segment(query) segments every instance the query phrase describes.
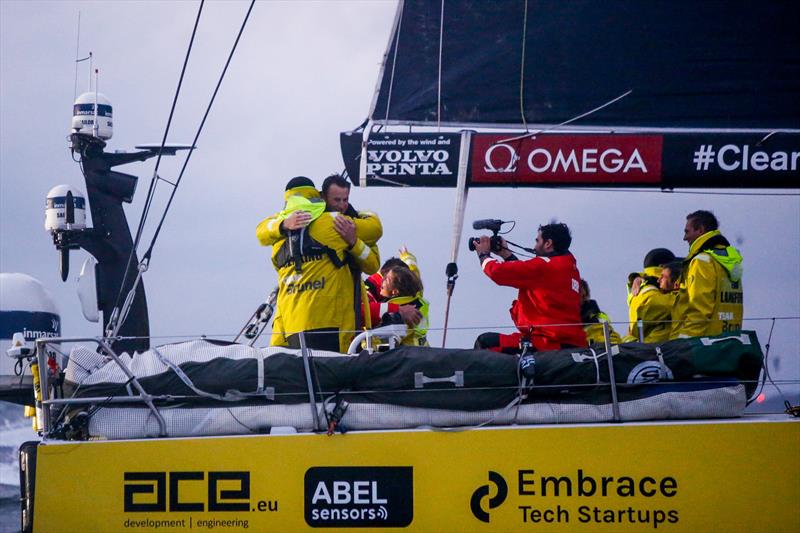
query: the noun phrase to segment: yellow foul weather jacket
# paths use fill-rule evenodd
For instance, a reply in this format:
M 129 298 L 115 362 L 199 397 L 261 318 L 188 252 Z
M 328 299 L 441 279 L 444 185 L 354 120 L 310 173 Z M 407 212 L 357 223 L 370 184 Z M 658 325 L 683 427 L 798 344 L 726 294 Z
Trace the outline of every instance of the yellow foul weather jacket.
M 429 326 L 429 303 L 422 297 L 422 293 L 420 292 L 413 296 L 400 296 L 389 299 L 387 303 L 395 304 L 399 305 L 412 304 L 416 305 L 422 317 L 419 323 L 415 327 L 407 326 L 407 334 L 401 341 L 401 345 L 412 346 L 429 346 L 426 336 Z
M 673 308 L 673 327 L 670 338 L 692 336 L 715 335 L 741 329 L 743 317 L 742 255 L 716 230 L 702 235 L 692 243 L 687 258 L 684 262 L 684 269 L 681 279 L 681 286 Z
M 675 299 L 675 293 L 664 293 L 651 279 L 658 279 L 661 274 L 662 267 L 646 267 L 643 272 L 638 274 L 645 279 L 636 295 L 631 294 L 629 285 L 629 329 L 628 334 L 624 339 L 625 343 L 639 341 L 639 334 L 638 321 L 643 320 L 643 341 L 647 343 L 656 343 L 668 340 L 672 329 L 672 309 Z
M 376 247 L 370 247 L 359 237 L 350 249 L 335 230 L 334 219 L 341 214 L 334 212 L 324 212 L 324 205 L 314 187 L 302 187 L 298 189 L 311 189 L 294 195 L 288 194 L 297 189 L 287 191 L 287 207 L 280 213 L 264 220 L 257 227 L 257 236 L 262 245 L 273 245 L 272 261 L 278 273 L 279 288 L 276 317 L 273 323 L 272 345 L 299 347 L 298 332 L 320 330 L 338 336 L 338 351 L 346 351 L 355 328 L 355 309 L 353 280 L 347 264 L 350 259 L 363 271 L 372 273 L 378 270 L 380 262 Z M 301 258 L 299 269 L 292 259 L 291 242 L 280 231 L 280 222 L 296 210 L 304 210 L 312 213 L 312 221 L 305 230 L 296 232 L 298 242 Z
M 609 339 L 612 344 L 620 344 L 621 338 L 611 325 L 611 320 L 609 316 L 600 310 L 596 300 L 588 300 L 581 303 L 581 320 L 588 344 L 604 345 L 605 341 L 603 322 L 608 322 L 610 331 L 609 334 Z

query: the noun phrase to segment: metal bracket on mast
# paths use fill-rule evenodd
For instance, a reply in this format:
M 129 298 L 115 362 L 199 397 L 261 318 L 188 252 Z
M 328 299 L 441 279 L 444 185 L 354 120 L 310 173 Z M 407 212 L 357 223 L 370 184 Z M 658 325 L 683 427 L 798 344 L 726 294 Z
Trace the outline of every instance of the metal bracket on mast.
M 453 229 L 453 236 L 450 261 L 446 267 L 447 285 L 447 296 L 442 343 L 442 347 L 446 347 L 446 340 L 449 318 L 450 303 L 458 273 L 457 260 L 468 193 L 467 182 L 467 173 L 469 162 L 469 154 L 473 130 L 462 130 L 461 135 L 457 187 Z
M 115 307 L 106 328 L 105 337 L 109 339 L 113 339 L 117 337 L 120 329 L 127 318 L 135 297 L 137 289 L 141 281 L 143 273 L 147 271 L 149 264 L 149 257 L 144 257 L 137 267 L 137 275 L 121 307 Z

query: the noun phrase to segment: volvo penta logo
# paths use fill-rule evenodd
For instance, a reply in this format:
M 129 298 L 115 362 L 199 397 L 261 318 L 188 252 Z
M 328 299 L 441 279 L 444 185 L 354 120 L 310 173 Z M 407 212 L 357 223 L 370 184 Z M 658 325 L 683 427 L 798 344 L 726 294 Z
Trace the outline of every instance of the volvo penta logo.
M 499 473 L 489 470 L 488 477 L 490 485 L 485 485 L 479 487 L 473 492 L 470 503 L 471 511 L 476 518 L 489 524 L 490 520 L 489 510 L 499 507 L 506 500 L 508 493 L 508 487 L 504 478 Z M 484 511 L 483 504 L 483 500 L 488 500 L 488 509 Z M 491 492 L 496 493 L 491 497 L 489 496 Z M 492 491 L 491 486 L 494 485 L 494 491 Z
M 305 473 L 305 520 L 308 525 L 314 527 L 404 527 L 409 525 L 413 518 L 413 467 L 312 467 Z

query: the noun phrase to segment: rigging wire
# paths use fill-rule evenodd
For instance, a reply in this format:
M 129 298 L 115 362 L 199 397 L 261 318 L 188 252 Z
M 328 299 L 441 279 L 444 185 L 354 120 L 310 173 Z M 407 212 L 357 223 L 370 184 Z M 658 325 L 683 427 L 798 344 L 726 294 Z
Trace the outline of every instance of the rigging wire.
M 151 258 L 153 249 L 164 223 L 177 191 L 194 150 L 190 148 L 188 152 L 161 217 L 147 250 L 143 256 L 140 264 L 139 273 L 125 303 L 127 309 L 129 300 L 132 304 L 133 297 L 142 273 L 147 267 Z M 192 147 L 196 146 L 197 141 L 202 131 L 233 57 L 254 6 L 256 0 L 251 0 L 251 2 L 235 40 L 232 46 L 225 64 L 199 126 L 191 144 Z M 115 327 L 114 335 L 118 331 L 124 321 L 125 315 L 125 310 L 122 311 Z
M 401 2 L 399 7 L 398 22 L 394 45 L 394 52 L 392 60 L 392 67 L 390 76 L 386 107 L 385 120 L 389 121 L 389 113 L 391 102 L 396 65 L 397 56 L 399 45 L 399 41 L 402 25 L 404 3 Z
M 607 102 L 599 106 L 584 113 L 567 120 L 559 124 L 551 126 L 510 138 L 496 141 L 492 144 L 500 144 L 520 140 L 551 131 L 586 117 L 599 111 L 630 95 L 634 91 L 631 89 Z
M 206 121 L 228 69 L 255 3 L 255 0 L 251 0 L 251 2 L 238 33 L 219 78 L 197 131 L 193 140 L 191 146 L 194 147 L 204 127 Z M 161 218 L 143 259 L 149 261 L 154 246 L 169 210 L 177 190 L 182 180 L 185 171 L 193 153 L 193 150 L 189 150 Z
M 204 4 L 204 0 L 201 0 L 196 17 L 175 93 L 156 162 L 137 229 L 131 252 L 128 259 L 122 282 L 117 295 L 113 312 L 108 324 L 109 329 L 120 329 L 111 321 L 116 319 L 115 315 L 120 306 L 123 293 L 128 280 L 130 271 L 143 234 L 144 228 L 155 194 L 155 190 L 158 179 L 158 168 L 174 114 L 192 49 Z M 123 320 L 116 320 L 120 325 Z M 135 291 L 135 286 L 130 290 Z
M 137 231 L 136 239 L 134 242 L 134 252 L 138 247 L 146 220 L 154 198 L 156 184 L 159 179 L 158 172 L 162 155 L 163 149 L 166 143 L 182 85 L 199 22 L 205 0 L 201 0 L 194 26 L 183 64 L 177 88 L 175 93 L 162 140 L 159 150 L 150 184 L 146 201 Z

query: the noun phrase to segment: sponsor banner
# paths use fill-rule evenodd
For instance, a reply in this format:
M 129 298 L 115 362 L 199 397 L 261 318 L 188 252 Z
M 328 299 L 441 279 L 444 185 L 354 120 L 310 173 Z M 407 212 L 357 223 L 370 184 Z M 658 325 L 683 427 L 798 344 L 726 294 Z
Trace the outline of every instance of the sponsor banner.
M 773 135 L 730 133 L 696 134 L 684 133 L 648 134 L 544 134 L 514 141 L 500 142 L 517 136 L 519 132 L 494 134 L 475 134 L 472 139 L 469 168 L 470 185 L 479 187 L 568 186 L 691 188 L 800 188 L 800 134 L 777 132 Z M 456 187 L 459 140 L 459 134 L 375 134 L 369 139 L 367 184 L 371 186 L 413 186 Z M 342 133 L 341 138 L 342 152 L 349 175 L 358 183 L 362 135 Z
M 788 419 L 770 422 L 712 422 L 612 424 L 489 428 L 458 432 L 412 431 L 354 432 L 343 435 L 266 435 L 43 444 L 37 450 L 33 531 L 85 532 L 124 531 L 303 531 L 334 528 L 375 530 L 402 527 L 408 531 L 554 531 L 577 532 L 614 531 L 799 531 L 800 469 L 800 423 Z
M 692 187 L 719 188 L 800 188 L 800 134 L 776 133 L 769 136 L 762 134 L 728 134 L 706 135 L 674 134 L 664 137 L 664 188 Z
M 460 147 L 460 133 L 372 133 L 367 142 L 367 153 L 366 178 L 367 186 L 396 186 L 455 187 L 457 182 Z M 342 152 L 348 174 L 354 183 L 359 183 L 360 174 L 361 144 L 362 138 L 360 133 L 342 133 L 341 138 Z
M 471 184 L 476 185 L 500 186 L 545 184 L 552 185 L 659 185 L 662 175 L 662 137 L 657 135 L 540 135 L 502 143 L 518 134 L 502 134 L 478 134 L 473 137 L 471 156 Z

